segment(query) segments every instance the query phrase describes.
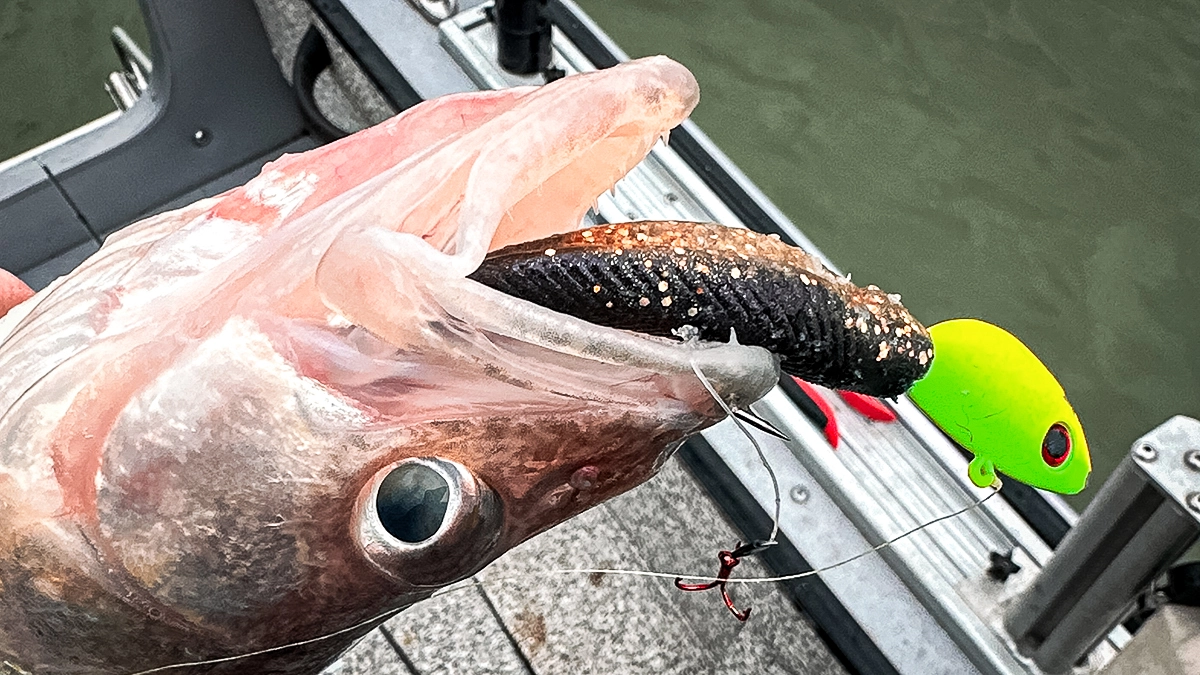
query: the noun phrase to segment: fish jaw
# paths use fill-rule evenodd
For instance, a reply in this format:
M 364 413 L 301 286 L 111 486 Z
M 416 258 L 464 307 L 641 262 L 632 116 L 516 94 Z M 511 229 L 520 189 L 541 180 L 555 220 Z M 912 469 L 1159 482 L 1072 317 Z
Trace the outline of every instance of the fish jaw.
M 577 227 L 585 208 L 695 106 L 695 82 L 680 65 L 657 57 L 531 89 L 442 100 L 312 154 L 283 158 L 243 188 L 143 222 L 114 237 L 78 270 L 6 316 L 0 328 L 0 542 L 19 554 L 0 562 L 0 656 L 32 671 L 82 663 L 93 673 L 120 673 L 182 661 L 235 655 L 347 630 L 308 649 L 313 664 L 331 657 L 378 618 L 475 571 L 515 544 L 651 477 L 681 440 L 725 416 L 695 374 L 698 370 L 729 403 L 743 406 L 764 395 L 778 379 L 777 360 L 764 350 L 729 344 L 683 344 L 595 326 L 495 292 L 466 278 L 491 247 Z M 378 508 L 388 477 L 418 465 L 436 473 L 448 491 L 446 515 L 429 538 L 411 542 L 393 535 Z M 289 672 L 306 658 L 293 652 L 255 662 L 256 672 Z M 444 133 L 420 135 L 427 124 Z

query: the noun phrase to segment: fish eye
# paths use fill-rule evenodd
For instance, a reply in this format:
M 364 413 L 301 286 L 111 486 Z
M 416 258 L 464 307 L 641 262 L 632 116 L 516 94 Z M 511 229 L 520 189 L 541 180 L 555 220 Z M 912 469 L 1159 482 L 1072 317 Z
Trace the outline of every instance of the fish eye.
M 1061 466 L 1069 456 L 1071 448 L 1071 441 L 1069 432 L 1063 424 L 1056 423 L 1049 428 L 1042 441 L 1042 457 L 1045 463 L 1051 467 Z
M 409 457 L 377 470 L 361 488 L 352 515 L 356 522 L 355 535 L 362 554 L 381 572 L 410 584 L 440 585 L 469 576 L 480 569 L 496 555 L 495 548 L 503 529 L 503 503 L 492 489 L 462 464 L 441 457 Z
M 380 483 L 376 500 L 376 509 L 380 522 L 388 533 L 402 542 L 414 544 L 426 541 L 437 533 L 445 521 L 449 505 L 450 486 L 445 477 L 435 469 L 423 463 L 409 462 L 401 464 L 391 471 Z

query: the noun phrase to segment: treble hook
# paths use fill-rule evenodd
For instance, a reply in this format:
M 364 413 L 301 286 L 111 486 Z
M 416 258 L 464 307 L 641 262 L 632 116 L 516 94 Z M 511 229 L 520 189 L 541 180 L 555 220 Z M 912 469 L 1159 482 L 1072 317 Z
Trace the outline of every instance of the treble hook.
M 744 545 L 739 541 L 733 551 L 722 550 L 718 554 L 720 567 L 715 580 L 710 582 L 693 584 L 684 582 L 682 577 L 676 577 L 675 582 L 676 587 L 684 591 L 702 591 L 714 588 L 719 588 L 723 601 L 732 614 L 740 621 L 744 622 L 748 620 L 752 607 L 747 607 L 744 611 L 736 608 L 728 592 L 727 583 L 732 570 L 739 564 L 741 558 L 758 553 L 778 542 L 772 541 L 761 541 L 753 542 Z

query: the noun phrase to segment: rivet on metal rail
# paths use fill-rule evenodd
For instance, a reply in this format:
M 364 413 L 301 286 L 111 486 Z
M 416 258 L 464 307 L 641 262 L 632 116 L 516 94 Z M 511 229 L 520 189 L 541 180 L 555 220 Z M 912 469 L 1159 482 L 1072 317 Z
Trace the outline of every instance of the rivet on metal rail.
M 1136 446 L 1132 453 L 1137 460 L 1144 462 L 1154 462 L 1158 457 L 1158 453 L 1155 448 L 1147 444 Z
M 1185 452 L 1183 460 L 1185 465 L 1193 471 L 1200 472 L 1200 450 L 1195 449 Z
M 806 503 L 809 498 L 809 493 L 806 487 L 802 485 L 796 485 L 789 490 L 789 495 L 794 502 L 801 505 Z

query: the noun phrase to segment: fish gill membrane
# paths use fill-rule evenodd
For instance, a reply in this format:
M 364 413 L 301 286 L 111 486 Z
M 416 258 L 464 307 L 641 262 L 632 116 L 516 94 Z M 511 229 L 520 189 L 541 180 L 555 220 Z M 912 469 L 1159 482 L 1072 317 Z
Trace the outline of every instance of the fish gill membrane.
M 474 573 L 517 543 L 649 479 L 684 438 L 726 416 L 692 370 L 698 366 L 728 405 L 742 408 L 765 394 L 778 381 L 778 359 L 763 348 L 720 342 L 688 343 L 607 327 L 534 305 L 468 279 L 491 249 L 576 229 L 586 208 L 686 117 L 698 99 L 695 81 L 682 66 L 658 56 L 532 88 L 452 96 L 424 103 L 376 127 L 304 154 L 282 157 L 243 187 L 143 221 L 112 235 L 97 254 L 0 320 L 0 661 L 16 672 L 124 674 L 198 662 L 189 672 L 315 673 L 384 618 Z

